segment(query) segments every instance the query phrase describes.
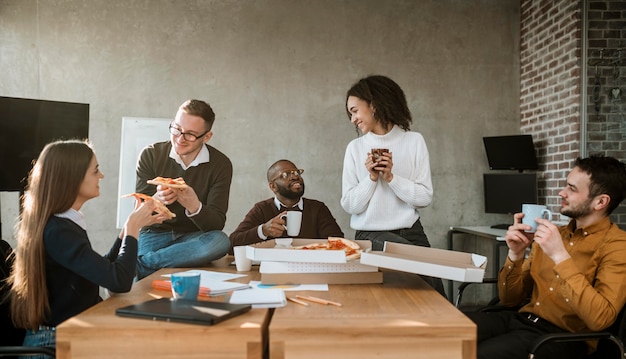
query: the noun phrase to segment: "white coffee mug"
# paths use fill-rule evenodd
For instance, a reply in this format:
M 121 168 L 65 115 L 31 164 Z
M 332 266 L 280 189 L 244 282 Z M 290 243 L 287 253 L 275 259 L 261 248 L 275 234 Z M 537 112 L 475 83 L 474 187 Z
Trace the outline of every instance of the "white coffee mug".
M 289 236 L 299 236 L 300 230 L 302 219 L 302 211 L 288 211 L 282 218 L 286 220 L 286 226 L 284 226 Z
M 552 213 L 545 205 L 529 204 L 522 204 L 522 212 L 524 215 L 522 223 L 533 227 L 525 232 L 529 233 L 533 233 L 536 231 L 538 224 L 535 220 L 538 218 L 551 219 Z
M 235 246 L 233 249 L 237 271 L 250 271 L 252 266 L 252 260 L 246 256 L 246 246 Z

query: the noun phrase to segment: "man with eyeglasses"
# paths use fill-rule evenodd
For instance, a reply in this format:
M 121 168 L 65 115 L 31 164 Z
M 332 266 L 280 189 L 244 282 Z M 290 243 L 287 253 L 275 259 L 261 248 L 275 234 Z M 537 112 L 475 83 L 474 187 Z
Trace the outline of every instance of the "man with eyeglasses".
M 231 162 L 226 155 L 207 144 L 213 134 L 211 129 L 215 119 L 215 115 L 211 107 L 204 101 L 190 99 L 181 105 L 169 127 L 170 140 L 152 144 L 143 149 L 140 155 L 137 167 L 136 192 L 147 194 L 164 203 L 177 216 L 160 224 L 143 228 L 139 236 L 137 278 L 140 279 L 162 268 L 171 267 L 194 267 L 205 266 L 214 260 L 221 258 L 228 252 L 230 245 L 229 237 L 223 232 L 229 200 L 229 195 L 233 171 Z M 173 178 L 183 177 L 189 188 L 177 189 L 147 184 L 146 181 L 159 176 Z
M 283 159 L 276 162 L 270 166 L 267 172 L 267 179 L 270 190 L 274 193 L 274 197 L 256 203 L 236 229 L 230 236 L 230 240 L 233 247 L 255 243 L 274 238 L 288 237 L 284 226 L 286 224 L 283 218 L 287 211 L 294 210 L 302 211 L 302 220 L 300 232 L 297 238 L 308 238 L 313 239 L 333 237 L 343 237 L 343 233 L 329 209 L 323 202 L 303 197 L 305 187 L 302 175 L 304 169 L 298 169 L 291 161 Z

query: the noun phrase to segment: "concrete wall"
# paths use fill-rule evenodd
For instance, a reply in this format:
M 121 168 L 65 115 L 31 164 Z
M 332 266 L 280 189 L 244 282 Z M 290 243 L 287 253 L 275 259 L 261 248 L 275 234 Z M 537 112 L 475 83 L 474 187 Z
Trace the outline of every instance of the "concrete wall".
M 359 78 L 373 73 L 388 75 L 404 87 L 414 118 L 413 130 L 424 134 L 430 152 L 435 196 L 432 204 L 421 211 L 425 229 L 434 247 L 446 247 L 445 235 L 450 225 L 480 225 L 511 221 L 510 217 L 484 214 L 482 195 L 482 173 L 488 171 L 481 136 L 519 133 L 519 0 L 321 0 L 197 1 L 135 0 L 0 0 L 0 96 L 90 103 L 90 131 L 105 178 L 101 181 L 101 196 L 84 205 L 93 246 L 102 253 L 117 234 L 115 226 L 122 117 L 173 117 L 179 104 L 189 97 L 207 100 L 218 114 L 211 143 L 231 157 L 235 168 L 226 232 L 232 231 L 254 203 L 271 195 L 264 176 L 267 166 L 278 158 L 289 158 L 305 170 L 306 196 L 325 201 L 350 239 L 349 217 L 340 207 L 342 160 L 346 144 L 357 135 L 344 112 L 345 91 Z M 17 215 L 17 194 L 1 193 L 2 237 L 11 240 L 11 228 Z M 163 139 L 169 138 L 164 127 Z

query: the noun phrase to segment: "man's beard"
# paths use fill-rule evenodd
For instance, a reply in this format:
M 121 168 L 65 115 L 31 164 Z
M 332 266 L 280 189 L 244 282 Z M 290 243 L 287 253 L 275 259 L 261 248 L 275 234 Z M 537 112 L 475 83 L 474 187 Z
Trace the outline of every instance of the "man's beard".
M 303 182 L 299 184 L 301 184 L 301 190 L 297 192 L 292 191 L 289 189 L 290 183 L 288 187 L 280 186 L 282 185 L 277 185 L 278 193 L 282 196 L 286 198 L 294 200 L 298 199 L 303 196 L 305 187 Z
M 586 216 L 592 212 L 591 203 L 593 199 L 589 197 L 586 201 L 574 207 L 570 207 L 569 209 L 561 209 L 561 214 L 571 218 L 580 218 Z

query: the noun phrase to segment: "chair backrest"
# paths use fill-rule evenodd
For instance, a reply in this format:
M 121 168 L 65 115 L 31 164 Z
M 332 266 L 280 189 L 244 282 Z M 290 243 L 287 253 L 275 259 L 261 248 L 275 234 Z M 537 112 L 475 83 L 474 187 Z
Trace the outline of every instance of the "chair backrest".
M 4 299 L 8 293 L 8 288 L 6 284 L 6 280 L 9 276 L 12 264 L 12 257 L 9 255 L 12 253 L 12 249 L 9 243 L 3 240 L 0 240 L 0 331 L 3 335 L 0 335 L 0 346 L 17 346 L 22 345 L 25 333 L 24 329 L 19 329 L 14 327 L 10 317 L 10 310 L 8 301 L 4 300 Z
M 33 355 L 44 354 L 43 358 L 56 358 L 56 352 L 54 347 L 28 347 L 22 346 L 26 330 L 14 327 L 10 315 L 10 309 L 8 300 L 3 300 L 8 293 L 9 288 L 5 285 L 13 263 L 11 254 L 12 249 L 9 243 L 0 239 L 0 334 L 0 357 L 7 357 L 16 358 L 19 356 L 29 356 Z
M 623 346 L 626 341 L 626 305 L 620 311 L 614 323 L 609 328 L 605 329 L 615 337 L 610 340 L 600 340 L 598 344 L 597 351 L 591 355 L 591 358 L 596 359 L 601 359 L 622 357 L 622 353 L 619 352 L 623 350 Z M 618 344 L 612 341 L 615 339 L 622 342 Z M 622 349 L 619 346 L 621 344 Z

